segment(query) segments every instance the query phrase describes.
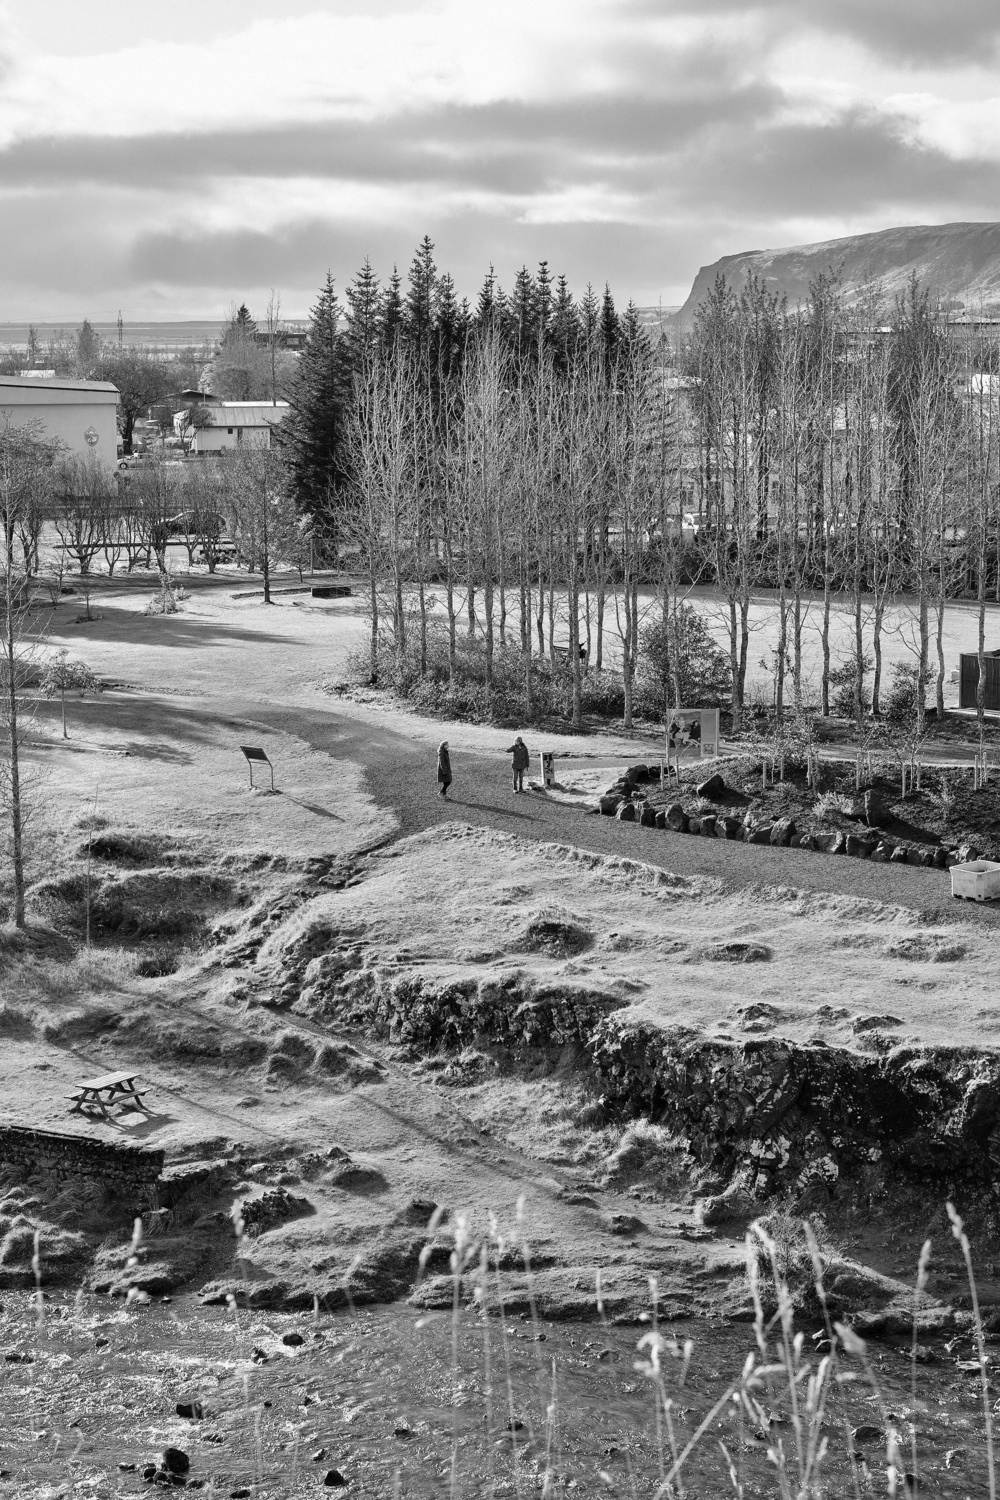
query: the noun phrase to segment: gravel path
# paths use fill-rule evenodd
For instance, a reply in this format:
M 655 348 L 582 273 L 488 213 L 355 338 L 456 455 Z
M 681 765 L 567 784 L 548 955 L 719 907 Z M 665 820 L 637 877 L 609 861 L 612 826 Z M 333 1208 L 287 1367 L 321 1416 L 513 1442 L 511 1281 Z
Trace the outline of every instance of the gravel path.
M 365 768 L 368 791 L 377 802 L 396 811 L 402 837 L 451 819 L 497 829 L 524 837 L 570 844 L 602 854 L 629 857 L 684 875 L 706 874 L 722 880 L 728 889 L 778 885 L 899 904 L 926 914 L 927 921 L 964 920 L 1000 925 L 1000 910 L 953 900 L 947 871 L 883 864 L 785 848 L 775 849 L 650 829 L 581 811 L 535 791 L 519 797 L 511 792 L 507 757 L 452 752 L 454 783 L 447 801 L 437 794 L 434 751 L 425 742 L 330 711 L 256 708 L 254 717 L 302 738 L 317 749 L 359 763 Z M 559 769 L 572 767 L 573 761 L 562 761 Z

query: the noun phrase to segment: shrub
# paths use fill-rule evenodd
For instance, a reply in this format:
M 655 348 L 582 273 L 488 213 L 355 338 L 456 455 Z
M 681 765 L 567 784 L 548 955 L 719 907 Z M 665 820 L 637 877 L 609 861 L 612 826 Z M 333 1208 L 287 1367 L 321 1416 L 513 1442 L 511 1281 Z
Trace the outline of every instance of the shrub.
M 672 702 L 674 693 L 674 664 L 670 652 L 675 649 L 680 653 L 676 664 L 681 694 L 681 706 L 720 707 L 730 698 L 732 684 L 731 667 L 728 655 L 712 637 L 701 615 L 689 603 L 680 606 L 675 629 L 660 620 L 644 629 L 640 638 L 638 678 L 643 699 L 649 701 L 658 715 Z
M 829 678 L 831 710 L 838 717 L 853 719 L 856 711 L 855 698 L 855 689 L 858 670 L 858 659 L 856 654 L 831 672 Z M 871 707 L 871 693 L 866 680 L 873 670 L 873 660 L 866 652 L 861 656 L 861 714 L 867 714 Z
M 916 721 L 919 691 L 918 685 L 919 673 L 916 665 L 899 662 L 893 665 L 891 682 L 888 693 L 884 696 L 881 706 L 885 720 L 892 728 L 906 728 Z

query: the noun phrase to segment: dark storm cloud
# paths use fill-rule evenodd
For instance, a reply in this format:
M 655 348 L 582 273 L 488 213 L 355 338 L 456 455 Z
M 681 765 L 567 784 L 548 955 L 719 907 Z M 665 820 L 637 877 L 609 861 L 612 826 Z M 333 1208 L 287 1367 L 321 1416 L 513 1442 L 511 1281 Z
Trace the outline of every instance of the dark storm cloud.
M 314 177 L 392 184 L 431 182 L 511 193 L 549 191 L 590 163 L 654 159 L 675 151 L 707 126 L 748 126 L 770 115 L 781 101 L 779 92 L 763 83 L 721 92 L 705 90 L 674 99 L 613 96 L 536 105 L 507 100 L 480 106 L 441 106 L 371 121 L 336 121 L 238 130 L 160 134 L 136 137 L 82 136 L 25 140 L 0 151 L 0 186 L 37 186 L 84 182 L 177 189 L 205 179 Z
M 995 0 L 748 0 L 652 0 L 632 0 L 631 10 L 635 16 L 709 16 L 730 15 L 743 19 L 755 13 L 780 25 L 785 32 L 809 26 L 858 41 L 886 60 L 935 66 L 959 62 L 986 62 L 1000 40 L 1000 7 Z
M 731 134 L 713 140 L 709 149 L 696 148 L 687 155 L 681 195 L 693 207 L 706 193 L 734 214 L 811 217 L 867 215 L 880 209 L 889 219 L 902 209 L 923 216 L 956 213 L 994 217 L 1000 188 L 1000 164 L 987 160 L 958 160 L 937 149 L 913 142 L 902 134 L 898 122 L 870 111 L 850 110 L 826 124 L 780 124 L 740 137 Z
M 229 298 L 241 287 L 279 285 L 315 288 L 330 269 L 341 292 L 367 256 L 384 281 L 395 265 L 405 273 L 420 238 L 427 232 L 436 244 L 438 264 L 454 276 L 461 292 L 473 298 L 492 263 L 502 283 L 509 287 L 518 268 L 547 259 L 553 274 L 566 274 L 575 293 L 581 295 L 589 281 L 600 291 L 607 279 L 622 303 L 636 286 L 657 287 L 671 280 L 687 280 L 705 245 L 704 224 L 664 232 L 660 226 L 613 223 L 523 223 L 486 209 L 470 208 L 454 214 L 422 212 L 409 223 L 345 223 L 322 219 L 302 220 L 272 233 L 229 231 L 142 235 L 133 247 L 126 274 L 130 283 L 215 288 Z

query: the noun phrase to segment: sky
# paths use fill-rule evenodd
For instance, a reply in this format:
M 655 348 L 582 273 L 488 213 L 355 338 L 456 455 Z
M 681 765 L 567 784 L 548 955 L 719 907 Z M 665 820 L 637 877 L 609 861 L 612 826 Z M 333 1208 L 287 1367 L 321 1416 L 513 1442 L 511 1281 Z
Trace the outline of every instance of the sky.
M 435 241 L 437 263 L 473 299 L 492 262 L 502 283 L 544 258 L 577 292 L 609 283 L 618 303 L 677 305 L 700 267 L 730 252 L 823 240 L 898 225 L 996 219 L 1000 202 L 1000 3 L 990 0 L 211 0 L 137 6 L 134 0 L 0 0 L 0 319 L 214 318 L 244 299 L 260 315 L 273 287 L 286 317 L 306 314 L 328 269 L 341 290 L 367 256 L 384 278 L 396 263 L 404 274 L 423 234 Z

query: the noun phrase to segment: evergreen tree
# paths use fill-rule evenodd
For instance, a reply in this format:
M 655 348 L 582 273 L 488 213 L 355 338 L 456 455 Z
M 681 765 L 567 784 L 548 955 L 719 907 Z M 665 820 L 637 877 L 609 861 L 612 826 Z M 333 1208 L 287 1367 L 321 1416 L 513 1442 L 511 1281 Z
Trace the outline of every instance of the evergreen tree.
M 536 286 L 528 268 L 523 265 L 516 276 L 509 303 L 509 317 L 512 339 L 521 358 L 537 349 L 537 319 Z
M 100 340 L 89 320 L 85 318 L 77 334 L 76 365 L 78 374 L 85 379 L 95 366 L 100 356 Z
M 459 366 L 469 326 L 468 307 L 457 300 L 452 277 L 446 273 L 438 281 L 434 302 L 434 324 L 432 348 L 432 362 L 441 377 L 447 377 L 456 371 Z
M 437 268 L 433 258 L 434 244 L 426 234 L 412 260 L 408 278 L 408 288 L 405 303 L 404 322 L 407 339 L 414 348 L 426 350 L 431 342 L 434 324 L 435 296 L 437 285 Z
M 401 293 L 401 277 L 395 264 L 382 302 L 381 321 L 381 335 L 384 347 L 389 348 L 394 346 L 402 332 L 404 320 L 404 311 Z
M 606 283 L 600 309 L 600 341 L 604 355 L 609 367 L 616 363 L 621 343 L 621 325 L 609 287 Z
M 593 353 L 598 347 L 600 326 L 600 307 L 591 283 L 588 283 L 580 307 L 579 325 L 581 342 L 588 352 Z
M 290 473 L 299 510 L 311 516 L 319 529 L 335 544 L 338 527 L 338 494 L 344 482 L 344 429 L 349 390 L 349 374 L 340 327 L 340 309 L 331 274 L 328 272 L 312 314 L 306 341 L 289 398 L 290 411 L 275 433 Z
M 475 326 L 479 329 L 484 329 L 492 324 L 503 322 L 507 311 L 502 290 L 497 284 L 494 266 L 491 264 L 478 297 L 474 320 Z
M 576 350 L 580 332 L 580 315 L 576 307 L 565 276 L 561 274 L 557 281 L 551 321 L 551 336 L 557 367 L 562 373 L 568 371 L 576 356 Z
M 363 266 L 346 289 L 345 295 L 349 310 L 343 340 L 347 366 L 353 374 L 361 370 L 366 355 L 378 345 L 382 330 L 382 297 L 377 276 L 366 256 Z

